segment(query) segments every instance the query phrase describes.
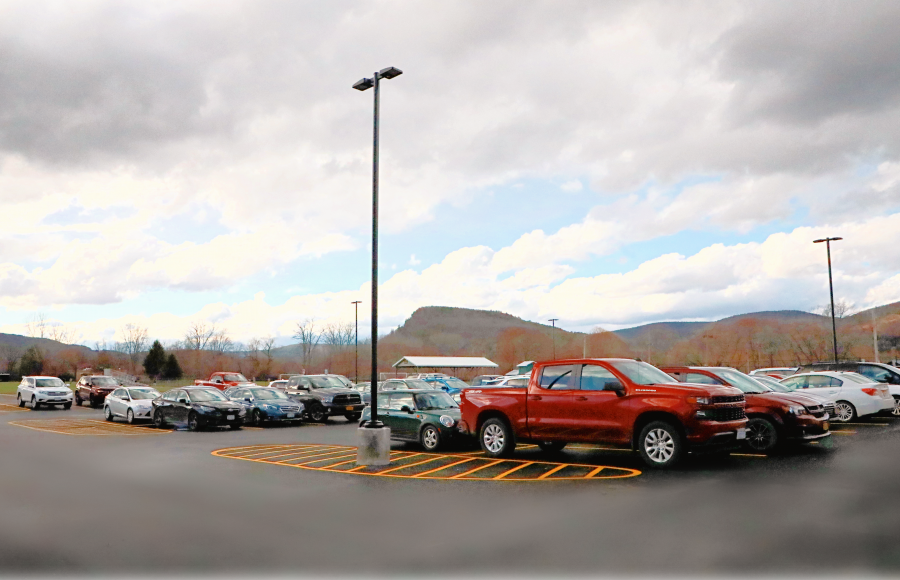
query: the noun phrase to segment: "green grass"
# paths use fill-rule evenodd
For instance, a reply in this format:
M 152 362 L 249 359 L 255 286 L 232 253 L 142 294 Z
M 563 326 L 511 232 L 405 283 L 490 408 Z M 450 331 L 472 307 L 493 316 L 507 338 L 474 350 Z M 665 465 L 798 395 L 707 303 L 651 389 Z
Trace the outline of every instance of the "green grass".
M 20 383 L 18 382 L 0 382 L 0 394 L 16 394 L 17 388 Z
M 178 380 L 172 380 L 160 381 L 152 385 L 157 390 L 160 392 L 165 392 L 174 388 L 181 387 L 193 384 L 193 379 L 180 379 Z M 15 394 L 20 383 L 16 381 L 14 382 L 0 382 L 0 394 Z M 268 385 L 268 381 L 257 381 L 257 383 L 263 386 Z M 71 383 L 74 387 L 74 382 Z

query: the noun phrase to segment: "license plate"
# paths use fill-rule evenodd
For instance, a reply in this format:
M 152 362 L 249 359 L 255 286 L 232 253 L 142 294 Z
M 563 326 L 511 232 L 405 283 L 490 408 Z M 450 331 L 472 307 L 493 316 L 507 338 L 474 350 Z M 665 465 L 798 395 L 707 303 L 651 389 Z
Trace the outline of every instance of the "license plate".
M 235 415 L 227 415 L 226 419 L 230 421 L 234 420 L 235 419 Z
M 295 416 L 295 414 L 293 413 L 288 413 L 287 416 L 287 418 L 294 418 Z
M 347 405 L 346 410 L 351 411 L 355 410 L 353 406 L 348 406 Z
M 746 439 L 746 435 L 747 431 L 746 428 L 742 428 L 737 430 L 737 439 L 740 440 Z
M 830 429 L 830 425 L 828 421 L 825 421 L 822 426 L 823 430 L 827 431 L 828 430 Z

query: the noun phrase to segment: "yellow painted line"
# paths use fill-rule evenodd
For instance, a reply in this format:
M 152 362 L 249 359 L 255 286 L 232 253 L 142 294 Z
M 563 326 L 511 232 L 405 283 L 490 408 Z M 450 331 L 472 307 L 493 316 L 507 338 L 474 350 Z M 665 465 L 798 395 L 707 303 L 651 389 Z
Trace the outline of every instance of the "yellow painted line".
M 265 447 L 274 448 L 294 447 L 286 444 L 277 444 L 268 446 L 264 445 L 255 445 L 239 447 L 224 448 L 220 450 L 215 450 L 213 453 L 221 452 L 220 456 L 233 456 L 235 455 L 229 452 L 237 451 L 240 452 L 240 450 L 249 449 L 257 449 Z
M 536 462 L 526 462 L 518 466 L 500 474 L 500 475 L 494 477 L 493 480 L 498 480 L 504 478 L 505 476 L 515 472 L 535 463 Z
M 309 454 L 302 456 L 295 457 L 294 459 L 302 459 L 307 460 L 316 457 L 328 458 L 323 456 L 345 454 L 347 450 L 345 449 L 333 450 L 328 452 L 315 454 Z M 287 461 L 286 459 L 281 461 Z
M 447 479 L 457 479 L 462 478 L 470 474 L 496 465 L 502 463 L 507 460 L 501 459 L 473 469 L 469 471 L 453 476 Z
M 415 453 L 403 452 L 399 451 L 391 452 L 392 459 L 404 459 L 409 457 L 413 457 L 421 454 Z M 338 463 L 325 466 L 321 469 L 329 470 L 335 467 L 346 464 L 355 462 L 355 458 L 351 460 L 345 461 Z M 406 457 L 396 457 L 395 454 L 402 454 L 407 453 Z M 314 463 L 317 461 L 309 462 L 310 463 Z
M 9 424 L 34 430 L 74 436 L 83 436 L 98 435 L 102 436 L 122 434 L 136 434 L 143 428 L 111 424 L 104 421 L 96 421 L 100 425 L 89 424 L 94 422 L 90 420 L 30 420 L 22 422 L 9 421 Z M 163 434 L 170 433 L 170 431 L 146 430 L 146 434 Z M 43 426 L 23 424 L 25 423 L 44 424 Z
M 312 448 L 299 449 L 291 447 L 292 448 L 282 448 L 269 449 L 260 451 L 252 452 L 247 452 L 242 456 L 245 458 L 262 458 L 258 456 L 265 455 L 269 453 L 276 453 L 283 450 L 286 451 L 289 449 L 291 449 L 291 452 L 296 452 L 301 454 L 306 453 L 312 453 L 319 450 Z
M 415 466 L 420 465 L 440 459 L 447 457 L 442 455 L 437 455 L 433 457 L 422 461 L 407 464 L 379 472 L 379 475 L 385 474 L 402 469 Z M 367 465 L 362 467 L 368 467 Z
M 537 479 L 544 479 L 557 472 L 567 467 L 567 464 L 561 464 L 547 472 L 539 476 Z
M 590 472 L 583 477 L 585 479 L 589 479 L 607 467 L 604 466 L 600 466 Z
M 0 404 L 0 408 L 6 412 L 27 412 L 32 409 L 26 408 L 21 408 L 15 405 Z
M 853 423 L 847 422 L 845 423 L 841 422 L 836 423 L 839 425 L 863 426 L 880 426 L 884 427 L 889 426 L 893 423 Z
M 315 459 L 308 461 L 304 461 L 300 463 L 290 464 L 288 465 L 299 466 L 305 466 L 314 463 L 336 459 L 340 459 L 348 457 L 354 457 L 358 454 L 355 451 L 351 453 L 346 453 L 332 457 L 328 457 Z M 333 467 L 333 465 L 329 465 L 328 467 Z
M 476 460 L 476 458 L 468 458 L 463 460 L 451 463 L 451 464 L 441 466 L 437 468 L 413 475 L 412 477 L 415 478 L 423 476 L 439 471 L 458 465 L 472 461 Z
M 262 458 L 260 458 L 262 461 L 269 462 L 274 459 L 279 458 L 285 458 L 289 457 L 291 459 L 279 459 L 278 463 L 279 462 L 287 461 L 292 460 L 304 458 L 300 456 L 308 452 L 305 450 L 296 450 L 292 451 L 288 451 L 284 453 L 274 455 Z M 276 453 L 280 450 L 275 450 Z
M 768 456 L 763 454 L 758 454 L 736 453 L 731 453 L 728 455 L 737 456 L 749 457 L 764 458 L 768 458 Z
M 831 431 L 832 434 L 839 435 L 852 435 L 858 433 L 855 431 Z

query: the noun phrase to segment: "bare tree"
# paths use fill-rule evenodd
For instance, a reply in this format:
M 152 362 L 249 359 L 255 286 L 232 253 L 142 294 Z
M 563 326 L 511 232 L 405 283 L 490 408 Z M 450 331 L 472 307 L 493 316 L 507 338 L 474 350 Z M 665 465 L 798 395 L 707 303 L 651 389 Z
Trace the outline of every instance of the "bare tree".
M 128 358 L 131 364 L 131 372 L 135 374 L 140 354 L 146 349 L 148 336 L 147 328 L 137 325 L 129 323 L 122 328 L 121 333 L 123 337 L 122 341 L 117 342 L 117 350 L 125 354 Z
M 334 346 L 347 346 L 354 344 L 355 332 L 354 324 L 350 323 L 330 323 L 325 326 L 321 333 L 322 343 Z
M 213 338 L 217 331 L 214 325 L 208 325 L 202 321 L 194 321 L 190 326 L 184 336 L 184 347 L 188 350 L 205 350 Z
M 301 322 L 296 323 L 295 330 L 293 338 L 300 342 L 302 363 L 304 367 L 309 365 L 314 349 L 321 340 L 322 336 L 317 329 L 314 319 L 309 318 Z
M 36 313 L 26 325 L 26 329 L 30 337 L 37 338 L 45 338 L 47 332 L 48 324 L 45 313 Z
M 841 319 L 849 315 L 852 310 L 852 306 L 846 301 L 842 299 L 837 299 L 834 304 L 834 310 L 835 318 Z M 830 318 L 831 314 L 831 305 L 830 302 L 826 304 L 818 307 L 812 313 L 828 317 Z
M 49 325 L 48 330 L 48 338 L 63 344 L 72 344 L 74 341 L 74 331 L 71 329 L 60 323 L 59 323 Z
M 211 326 L 212 334 L 207 344 L 209 350 L 223 354 L 234 350 L 234 344 L 224 329 L 216 329 L 214 325 Z

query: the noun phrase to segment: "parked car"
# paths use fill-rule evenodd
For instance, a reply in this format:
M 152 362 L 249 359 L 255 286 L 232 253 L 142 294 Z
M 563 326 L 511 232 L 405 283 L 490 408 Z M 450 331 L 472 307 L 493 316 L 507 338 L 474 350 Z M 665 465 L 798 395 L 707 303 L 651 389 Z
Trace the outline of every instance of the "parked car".
M 54 406 L 59 404 L 65 409 L 71 409 L 73 398 L 73 392 L 62 380 L 56 377 L 40 376 L 24 376 L 17 388 L 17 403 L 19 407 L 24 407 L 29 402 L 34 411 L 42 405 Z
M 892 412 L 894 416 L 900 416 L 900 369 L 884 363 L 866 362 L 844 362 L 832 363 L 820 362 L 801 366 L 798 372 L 803 373 L 822 371 L 835 371 L 854 372 L 862 375 L 876 382 L 888 385 L 889 391 L 895 401 L 894 408 Z
M 460 431 L 477 436 L 483 451 L 490 457 L 507 457 L 519 442 L 533 441 L 547 452 L 560 451 L 569 442 L 605 443 L 637 450 L 646 464 L 653 468 L 670 468 L 689 451 L 730 451 L 747 436 L 744 395 L 739 389 L 718 385 L 685 385 L 647 363 L 628 359 L 572 359 L 534 363 L 528 388 L 470 388 L 462 391 Z
M 151 420 L 153 407 L 152 400 L 162 395 L 152 387 L 141 386 L 118 387 L 104 399 L 104 415 L 107 421 L 112 421 L 116 418 L 124 418 L 130 425 L 139 420 Z
M 317 422 L 327 422 L 330 417 L 340 415 L 352 422 L 358 421 L 365 406 L 360 393 L 344 386 L 341 382 L 326 375 L 298 375 L 290 378 L 285 392 L 293 399 L 303 404 L 306 410 L 306 416 L 311 420 Z
M 287 388 L 288 380 L 286 379 L 280 379 L 269 382 L 268 388 L 275 388 L 283 391 Z
M 761 368 L 753 370 L 748 375 L 755 377 L 758 375 L 769 376 L 778 379 L 784 378 L 798 372 L 798 367 L 770 367 L 766 368 Z
M 342 375 L 334 374 L 327 374 L 326 376 L 333 380 L 337 380 L 339 382 L 344 386 L 348 388 L 353 388 L 354 383 L 346 377 Z
M 253 382 L 248 380 L 245 376 L 240 373 L 230 372 L 214 372 L 205 380 L 194 380 L 194 386 L 212 387 L 221 390 L 235 386 L 245 386 L 249 387 L 258 386 Z
M 454 377 L 436 377 L 423 379 L 434 388 L 438 388 L 449 394 L 458 403 L 460 400 L 460 393 L 465 389 L 470 388 L 470 385 L 459 379 Z
M 371 403 L 371 382 L 369 381 L 356 383 L 352 388 L 360 394 L 362 399 L 363 404 L 368 405 Z M 384 381 L 379 381 L 377 384 L 377 389 L 380 393 L 383 389 Z
M 228 425 L 231 429 L 239 429 L 246 416 L 246 411 L 242 406 L 229 399 L 219 390 L 211 387 L 194 386 L 172 389 L 152 401 L 152 419 L 155 426 L 161 428 L 171 425 L 186 425 L 191 431 L 197 431 L 203 428 Z
M 422 379 L 414 378 L 402 378 L 404 379 L 393 378 L 380 383 L 378 391 L 409 390 L 434 390 L 437 388 L 434 385 Z
M 489 382 L 494 381 L 503 377 L 503 375 L 479 375 L 470 381 L 470 386 L 481 386 Z
M 805 393 L 813 393 L 826 398 L 835 404 L 835 419 L 842 422 L 848 422 L 860 417 L 877 414 L 894 412 L 896 406 L 887 386 L 856 373 L 848 372 L 823 371 L 819 372 L 803 373 L 786 378 L 781 383 L 787 387 Z
M 754 452 L 766 453 L 781 447 L 789 441 L 807 442 L 830 436 L 829 416 L 820 401 L 795 393 L 780 393 L 768 390 L 744 373 L 730 367 L 662 367 L 663 371 L 685 383 L 732 386 L 743 392 L 746 398 L 747 430 L 746 445 Z
M 766 388 L 775 392 L 788 393 L 794 392 L 797 389 L 789 387 L 773 377 L 766 375 L 756 375 L 752 377 L 756 382 L 760 383 Z M 836 411 L 834 401 L 823 395 L 815 393 L 811 390 L 801 392 L 805 396 L 818 400 L 823 406 L 831 419 L 835 419 L 836 415 Z
M 243 405 L 246 413 L 246 421 L 258 427 L 266 422 L 300 422 L 305 409 L 303 403 L 293 400 L 284 392 L 275 388 L 263 387 L 248 388 L 244 387 L 232 387 L 225 390 L 224 394 L 231 400 Z
M 102 375 L 85 375 L 80 378 L 76 384 L 74 395 L 74 400 L 76 405 L 81 406 L 86 402 L 93 408 L 101 407 L 107 395 L 122 386 L 118 380 L 113 377 Z
M 514 388 L 525 388 L 528 386 L 529 378 L 522 376 L 505 376 L 482 385 L 482 387 L 501 388 L 505 387 Z
M 390 430 L 391 439 L 417 442 L 427 451 L 437 451 L 460 436 L 457 428 L 460 418 L 460 408 L 446 392 L 430 389 L 426 390 L 392 391 L 378 397 L 378 417 Z M 361 424 L 371 419 L 371 407 L 366 407 L 363 412 Z

